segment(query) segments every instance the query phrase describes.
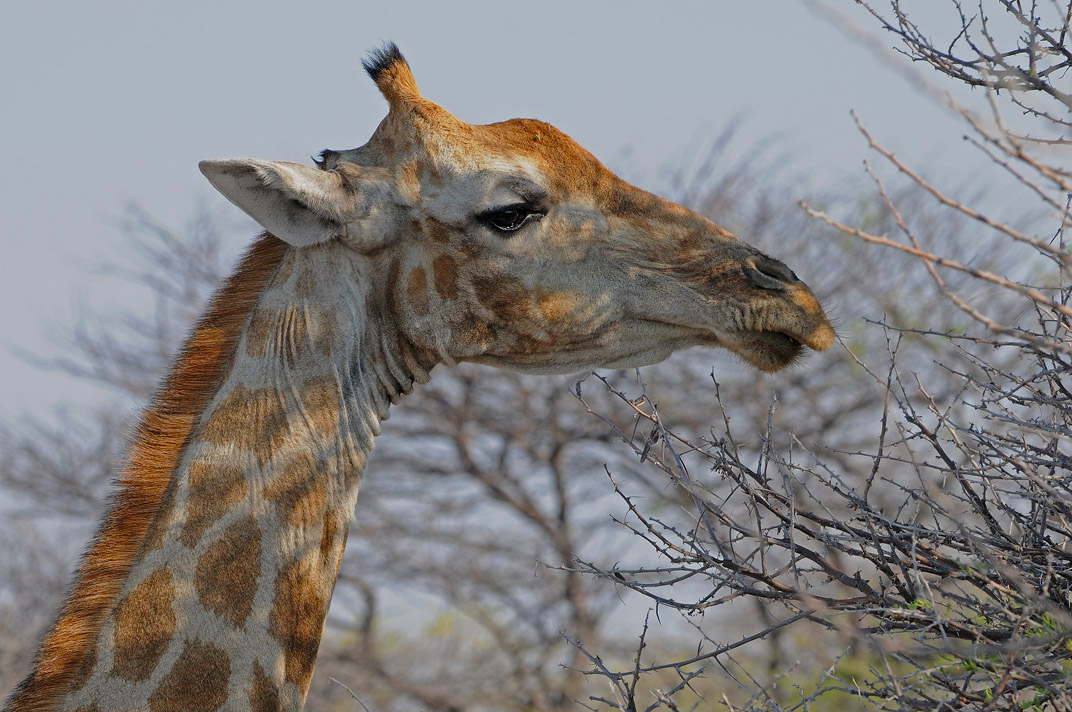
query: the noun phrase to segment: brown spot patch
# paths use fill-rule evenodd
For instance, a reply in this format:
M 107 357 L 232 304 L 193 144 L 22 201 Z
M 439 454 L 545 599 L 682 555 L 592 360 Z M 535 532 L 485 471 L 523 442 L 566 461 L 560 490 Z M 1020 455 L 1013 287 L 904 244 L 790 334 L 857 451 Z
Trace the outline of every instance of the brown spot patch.
M 291 496 L 281 500 L 277 506 L 281 516 L 285 513 L 285 520 L 290 526 L 308 528 L 323 519 L 326 507 L 327 489 L 325 477 L 317 477 L 307 482 L 307 486 L 287 493 Z
M 484 255 L 484 251 L 481 245 L 475 240 L 465 237 L 454 245 L 459 251 L 471 260 L 476 260 L 481 259 Z
M 149 698 L 149 712 L 214 712 L 222 707 L 226 700 L 228 683 L 230 675 L 230 660 L 225 652 L 211 643 L 204 643 L 199 640 L 192 640 L 187 642 L 177 661 Z
M 320 557 L 315 555 L 305 559 L 292 562 L 277 578 L 275 598 L 269 620 L 269 631 L 281 645 L 284 657 L 285 679 L 299 686 L 303 694 L 307 691 L 322 633 L 333 581 L 330 577 L 334 572 L 325 572 L 320 565 Z
M 480 349 L 485 348 L 491 344 L 494 340 L 495 336 L 490 326 L 475 315 L 467 312 L 462 318 L 455 335 L 458 339 L 470 344 Z
M 324 571 L 333 570 L 336 580 L 340 569 L 348 533 L 347 524 L 337 513 L 329 513 L 325 520 L 319 549 Z
M 427 313 L 429 306 L 429 299 L 427 291 L 427 279 L 425 271 L 422 267 L 418 266 L 409 272 L 407 279 L 406 291 L 410 305 L 418 314 L 422 314 Z
M 515 324 L 527 323 L 529 319 L 527 306 L 530 301 L 530 294 L 521 281 L 504 275 L 495 276 L 485 275 L 475 275 L 473 279 L 473 287 L 478 300 L 487 307 L 502 321 Z
M 450 243 L 450 232 L 444 224 L 433 218 L 426 219 L 425 227 L 428 235 L 435 241 L 441 243 Z
M 92 703 L 92 704 L 80 707 L 75 710 L 75 712 L 100 712 L 100 708 L 96 703 Z
M 327 491 L 326 478 L 320 474 L 311 457 L 299 457 L 289 463 L 284 469 L 264 490 L 264 497 L 275 504 L 277 514 L 281 520 L 291 526 L 307 526 L 322 519 L 325 511 Z
M 541 295 L 537 301 L 538 307 L 545 318 L 550 322 L 558 322 L 570 314 L 577 301 L 572 294 L 565 292 L 553 292 Z
M 317 470 L 313 459 L 307 454 L 296 458 L 287 463 L 280 473 L 273 478 L 266 486 L 263 492 L 264 498 L 271 502 L 278 504 L 290 495 L 287 494 L 295 488 L 308 486 L 309 482 L 317 476 Z
M 549 340 L 546 334 L 536 328 L 539 317 L 533 296 L 520 280 L 506 276 L 475 275 L 472 282 L 477 299 L 493 313 L 488 320 L 488 327 L 496 336 L 496 352 L 501 355 L 507 353 L 531 355 L 546 352 L 561 345 Z
M 278 712 L 281 708 L 279 697 L 279 692 L 273 680 L 267 675 L 258 661 L 254 661 L 253 674 L 253 685 L 249 696 L 250 708 L 251 712 Z
M 212 544 L 199 559 L 195 571 L 194 585 L 204 606 L 236 626 L 243 625 L 252 607 L 257 581 L 261 571 L 261 557 L 260 530 L 256 521 L 250 516 L 236 522 L 229 527 L 219 540 Z
M 240 386 L 222 399 L 213 412 L 209 420 L 203 425 L 199 434 L 201 439 L 222 446 L 232 446 L 238 449 L 254 452 L 260 465 L 264 465 L 284 440 L 287 434 L 288 421 L 281 394 L 271 389 L 250 389 Z
M 114 656 L 112 675 L 134 682 L 142 681 L 150 677 L 175 633 L 177 620 L 172 607 L 174 596 L 171 573 L 165 568 L 161 568 L 149 575 L 118 603 L 115 611 Z
M 452 257 L 445 255 L 440 255 L 433 261 L 433 267 L 436 291 L 443 300 L 454 300 L 458 293 L 458 267 L 456 262 Z
M 409 220 L 408 227 L 409 233 L 413 236 L 420 236 L 423 232 L 422 224 L 420 220 L 412 216 Z
M 338 529 L 334 516 L 330 512 L 324 519 L 323 528 L 320 545 L 320 552 L 323 560 L 328 561 L 335 547 Z
M 399 277 L 401 270 L 401 263 L 400 258 L 396 257 L 391 259 L 387 272 L 387 279 L 386 283 L 389 289 L 393 294 L 399 283 Z
M 248 495 L 248 483 L 244 470 L 235 466 L 225 466 L 194 459 L 190 466 L 189 475 L 189 493 L 186 511 L 186 520 L 179 537 L 182 544 L 188 547 L 194 547 L 207 529 Z
M 330 378 L 304 383 L 301 393 L 301 401 L 305 420 L 315 433 L 322 438 L 337 434 L 340 414 L 340 398 L 339 387 L 335 380 Z

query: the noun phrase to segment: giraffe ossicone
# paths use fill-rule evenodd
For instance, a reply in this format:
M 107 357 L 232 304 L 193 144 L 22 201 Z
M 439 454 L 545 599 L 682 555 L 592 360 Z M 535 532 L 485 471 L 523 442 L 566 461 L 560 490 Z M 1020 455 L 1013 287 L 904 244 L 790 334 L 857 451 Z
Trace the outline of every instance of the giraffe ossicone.
M 405 59 L 391 44 L 373 54 L 365 66 L 390 105 L 389 113 L 366 144 L 353 150 L 322 152 L 316 166 L 248 159 L 203 162 L 200 169 L 218 190 L 267 229 L 214 297 L 138 427 L 111 509 L 84 558 L 68 601 L 42 646 L 31 672 L 8 701 L 7 710 L 68 712 L 216 710 L 299 710 L 304 702 L 367 455 L 391 404 L 428 377 L 433 366 L 470 361 L 539 374 L 648 365 L 690 346 L 725 347 L 766 372 L 786 367 L 807 347 L 822 351 L 833 344 L 834 332 L 813 293 L 786 265 L 752 248 L 705 218 L 625 183 L 560 131 L 545 123 L 521 118 L 483 126 L 467 124 L 421 96 Z

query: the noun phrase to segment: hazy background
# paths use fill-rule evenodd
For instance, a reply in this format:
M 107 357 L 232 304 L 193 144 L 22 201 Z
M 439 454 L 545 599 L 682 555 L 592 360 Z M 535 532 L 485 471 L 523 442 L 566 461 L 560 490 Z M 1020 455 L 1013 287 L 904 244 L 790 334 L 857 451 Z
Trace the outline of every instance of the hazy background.
M 692 511 L 747 513 L 748 523 L 725 526 L 734 551 L 773 557 L 771 569 L 799 578 L 772 543 L 789 544 L 797 561 L 799 538 L 785 539 L 782 514 L 761 528 L 750 473 L 735 481 L 726 462 L 777 468 L 788 491 L 803 492 L 855 533 L 842 541 L 844 579 L 813 570 L 815 591 L 860 578 L 859 550 L 901 551 L 888 541 L 859 539 L 858 518 L 897 511 L 918 535 L 908 482 L 934 483 L 943 496 L 963 469 L 932 471 L 931 435 L 909 411 L 927 409 L 931 431 L 971 462 L 1010 462 L 1004 490 L 987 470 L 981 491 L 1003 491 L 1006 521 L 1024 519 L 1023 502 L 1041 503 L 1018 464 L 1039 459 L 1017 429 L 1029 426 L 1022 386 L 1037 383 L 1035 410 L 1068 425 L 1072 415 L 1048 394 L 1064 388 L 1066 342 L 1053 335 L 1053 365 L 1033 351 L 960 338 L 976 325 L 944 298 L 916 259 L 870 247 L 802 213 L 799 196 L 849 225 L 898 237 L 900 228 L 861 164 L 871 158 L 900 211 L 929 250 L 1034 285 L 1055 283 L 1048 257 L 947 209 L 870 150 L 849 113 L 854 109 L 878 141 L 953 197 L 1053 244 L 1068 184 L 1013 185 L 1008 173 L 960 139 L 969 126 L 943 105 L 949 82 L 889 49 L 895 42 L 852 0 L 756 0 L 684 2 L 253 3 L 215 1 L 169 5 L 142 2 L 56 3 L 6 7 L 0 23 L 0 369 L 0 695 L 24 673 L 98 513 L 136 401 L 146 399 L 202 299 L 257 227 L 211 189 L 195 168 L 203 158 L 245 156 L 306 162 L 322 148 L 349 148 L 364 143 L 387 108 L 359 65 L 366 52 L 392 39 L 405 51 L 425 95 L 474 123 L 531 115 L 557 124 L 627 179 L 698 209 L 792 266 L 825 299 L 844 343 L 776 375 L 758 375 L 724 352 L 698 350 L 642 372 L 607 373 L 622 402 L 588 376 L 582 407 L 558 380 L 472 367 L 446 370 L 407 399 L 383 430 L 353 524 L 310 699 L 310 709 L 357 709 L 331 676 L 349 684 L 380 712 L 438 709 L 561 710 L 607 683 L 566 673 L 586 661 L 560 634 L 574 636 L 596 654 L 632 669 L 649 599 L 628 590 L 620 571 L 644 571 L 662 560 L 610 517 L 633 519 L 605 478 L 610 473 L 647 513 L 703 550 L 717 539 Z M 658 661 L 691 659 L 702 646 L 761 634 L 735 662 L 760 689 L 777 681 L 783 703 L 833 672 L 854 687 L 875 677 L 874 647 L 818 626 L 781 628 L 782 604 L 723 588 L 724 575 L 714 568 L 715 590 L 693 580 L 670 594 L 685 602 L 680 619 L 657 607 L 644 655 Z M 685 453 L 702 494 L 679 490 L 633 410 L 639 388 L 685 439 L 719 438 L 715 451 Z M 1030 323 L 1040 302 L 949 271 L 946 284 L 1000 323 Z M 972 523 L 962 513 L 980 511 L 972 500 L 924 499 L 942 551 Z M 943 49 L 961 27 L 936 0 L 899 0 Z M 970 626 L 1000 618 L 1010 631 L 1032 631 L 1007 598 L 985 616 L 959 598 L 954 613 Z M 749 696 L 731 671 L 712 675 L 688 694 Z M 966 552 L 1012 540 L 1001 523 L 961 541 Z M 1038 471 L 1049 478 L 1069 452 L 1047 441 Z M 911 592 L 885 611 L 900 622 L 904 606 L 952 615 L 948 607 L 918 608 Z M 1042 561 L 1016 555 L 1029 586 L 1039 585 Z M 1019 133 L 1056 128 L 1006 109 Z M 885 330 L 868 320 L 948 335 L 948 339 Z M 1048 528 L 1068 511 L 1056 497 L 1049 516 L 1031 516 Z M 673 677 L 665 665 L 644 683 L 647 694 Z M 1039 150 L 1045 165 L 1064 166 L 1063 148 Z M 961 88 L 957 101 L 978 110 L 986 97 Z M 765 543 L 754 549 L 737 543 L 743 532 L 760 532 Z M 1011 19 L 1000 30 L 1018 47 L 1023 29 Z M 860 509 L 853 483 L 865 482 L 872 510 Z M 30 362 L 67 357 L 69 368 L 46 370 Z M 154 223 L 176 232 L 176 241 L 153 240 Z M 627 444 L 587 407 L 633 435 Z M 928 652 L 916 666 L 945 676 Z M 95 370 L 100 387 L 69 374 Z M 123 277 L 107 264 L 151 272 Z M 984 498 L 979 526 L 995 523 Z M 131 215 L 149 215 L 130 236 Z M 582 575 L 578 560 L 604 574 Z
M 256 2 L 70 2 L 9 4 L 0 27 L 0 274 L 1 418 L 45 411 L 58 400 L 89 402 L 98 396 L 93 387 L 26 363 L 19 350 L 55 358 L 60 350 L 47 325 L 72 323 L 82 305 L 121 305 L 142 295 L 92 270 L 124 249 L 116 223 L 131 202 L 178 229 L 200 203 L 237 221 L 242 219 L 201 177 L 195 165 L 202 158 L 244 156 L 300 161 L 326 147 L 349 148 L 365 142 L 387 106 L 359 67 L 365 53 L 388 38 L 400 44 L 425 94 L 470 122 L 484 123 L 522 115 L 553 122 L 631 181 L 659 192 L 671 185 L 668 172 L 701 151 L 730 121 L 739 120 L 734 152 L 741 158 L 763 150 L 766 161 L 790 154 L 801 196 L 817 185 L 859 186 L 866 149 L 848 114 L 854 108 L 877 136 L 912 162 L 940 172 L 945 164 L 975 160 L 961 145 L 962 124 L 864 47 L 849 40 L 805 1 L 757 0 L 750 2 L 532 2 Z M 797 264 L 788 252 L 778 252 L 805 277 L 828 266 Z M 851 18 L 864 19 L 854 2 L 836 3 Z

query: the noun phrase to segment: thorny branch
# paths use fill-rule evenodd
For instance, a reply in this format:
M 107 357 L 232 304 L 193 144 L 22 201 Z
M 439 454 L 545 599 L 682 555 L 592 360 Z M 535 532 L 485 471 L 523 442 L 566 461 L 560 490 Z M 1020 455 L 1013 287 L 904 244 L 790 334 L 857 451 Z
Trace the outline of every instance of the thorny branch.
M 920 263 L 931 280 L 936 327 L 890 317 L 879 324 L 888 345 L 885 363 L 862 361 L 842 339 L 846 353 L 871 380 L 872 398 L 879 402 L 871 448 L 845 449 L 781 435 L 778 397 L 770 397 L 766 429 L 742 432 L 716 381 L 713 407 L 722 418 L 706 437 L 687 437 L 669 424 L 642 384 L 629 388 L 602 377 L 598 383 L 619 401 L 616 409 L 591 405 L 591 387 L 578 383 L 574 395 L 672 488 L 678 510 L 653 509 L 611 470 L 606 473 L 624 511 L 614 521 L 650 550 L 651 558 L 608 566 L 578 557 L 574 567 L 645 599 L 659 612 L 677 611 L 701 638 L 692 655 L 658 656 L 617 668 L 576 643 L 594 664 L 584 674 L 609 680 L 616 693 L 591 709 L 641 709 L 624 680 L 671 671 L 695 684 L 703 676 L 719 674 L 745 695 L 721 699 L 726 709 L 805 710 L 827 698 L 884 710 L 1072 710 L 1072 279 L 1072 261 L 1064 237 L 1072 201 L 1072 175 L 1062 153 L 1070 144 L 1072 3 L 1039 0 L 949 1 L 960 25 L 942 42 L 931 38 L 896 0 L 884 12 L 857 0 L 902 45 L 899 51 L 948 77 L 984 91 L 990 114 L 985 119 L 954 105 L 971 130 L 965 138 L 1042 207 L 1017 227 L 990 207 L 955 198 L 882 145 L 854 114 L 865 141 L 899 179 L 980 234 L 976 245 L 999 245 L 1008 258 L 987 264 L 978 253 L 957 254 L 927 212 L 888 189 L 877 168 L 866 166 L 898 238 L 800 201 L 806 214 L 850 238 Z M 803 626 L 811 640 L 826 640 L 832 664 L 818 679 L 786 685 L 799 661 L 759 677 L 753 648 Z M 728 620 L 743 600 L 759 602 L 765 616 L 732 643 L 703 623 Z M 699 703 L 685 689 L 644 702 L 668 710 Z M 934 357 L 934 368 L 921 368 L 910 354 L 924 346 Z M 865 670 L 839 672 L 852 658 L 869 660 Z M 1021 115 L 1015 123 L 1006 120 L 1003 104 Z M 1043 137 L 1032 135 L 1039 125 L 1051 131 Z

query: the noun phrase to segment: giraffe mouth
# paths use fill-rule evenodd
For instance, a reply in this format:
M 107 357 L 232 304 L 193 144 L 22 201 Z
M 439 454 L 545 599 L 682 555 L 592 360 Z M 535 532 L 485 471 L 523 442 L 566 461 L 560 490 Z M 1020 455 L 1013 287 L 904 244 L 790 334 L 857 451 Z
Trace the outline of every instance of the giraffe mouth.
M 797 362 L 808 349 L 818 351 L 828 349 L 834 339 L 834 331 L 825 321 L 802 334 L 796 330 L 750 329 L 729 332 L 702 326 L 644 320 L 650 326 L 670 330 L 661 336 L 667 344 L 674 342 L 673 350 L 686 346 L 720 347 L 728 350 L 759 370 L 767 372 L 779 371 Z
M 835 332 L 825 320 L 807 333 L 767 330 L 743 331 L 734 333 L 724 340 L 722 344 L 760 370 L 771 372 L 783 369 L 797 361 L 807 349 L 821 351 L 828 349 L 834 342 Z
M 735 335 L 732 344 L 728 344 L 730 350 L 743 358 L 758 369 L 769 372 L 780 370 L 796 362 L 804 351 L 805 343 L 795 336 L 781 332 L 767 331 L 743 332 Z

